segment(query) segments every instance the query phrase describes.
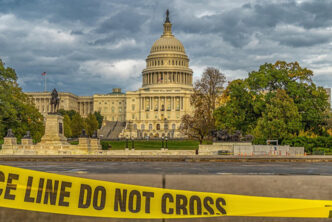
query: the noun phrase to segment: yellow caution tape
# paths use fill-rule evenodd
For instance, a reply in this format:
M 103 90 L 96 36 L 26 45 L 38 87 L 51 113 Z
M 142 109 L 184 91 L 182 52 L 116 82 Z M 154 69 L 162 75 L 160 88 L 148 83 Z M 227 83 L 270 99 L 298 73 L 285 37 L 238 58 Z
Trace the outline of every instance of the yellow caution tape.
M 261 197 L 189 191 L 157 188 L 124 184 L 54 174 L 0 165 L 0 207 L 4 207 L 52 213 L 86 216 L 101 217 L 130 218 L 190 218 L 224 216 L 245 216 L 268 217 L 293 217 L 328 218 L 332 213 L 332 201 Z

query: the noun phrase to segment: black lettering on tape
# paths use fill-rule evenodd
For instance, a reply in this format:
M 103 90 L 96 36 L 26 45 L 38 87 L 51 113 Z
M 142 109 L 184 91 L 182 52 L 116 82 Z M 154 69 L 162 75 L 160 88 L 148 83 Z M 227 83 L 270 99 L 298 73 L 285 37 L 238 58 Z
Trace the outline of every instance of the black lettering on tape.
M 24 202 L 29 202 L 34 203 L 35 199 L 29 195 L 31 195 L 31 189 L 33 181 L 33 177 L 31 176 L 29 176 L 28 179 L 26 189 L 25 195 Z
M 88 208 L 90 206 L 91 202 L 91 200 L 92 190 L 90 186 L 86 184 L 81 184 L 79 198 L 78 208 Z M 85 196 L 85 192 L 86 194 L 86 199 Z
M 227 214 L 226 210 L 221 206 L 226 206 L 226 201 L 222 198 L 218 198 L 216 201 L 216 207 L 220 212 L 221 214 L 225 215 Z
M 140 211 L 141 207 L 141 196 L 140 192 L 136 190 L 132 190 L 129 195 L 128 208 L 130 212 L 134 213 L 138 213 Z M 135 208 L 134 206 L 135 204 Z M 135 200 L 137 201 L 134 201 Z M 137 203 L 134 203 L 135 202 Z
M 58 205 L 60 206 L 64 206 L 68 207 L 69 206 L 69 202 L 63 200 L 66 198 L 69 198 L 70 196 L 70 192 L 66 191 L 66 188 L 71 188 L 72 184 L 73 183 L 69 182 L 63 181 L 61 184 L 60 192 L 59 203 Z
M 104 209 L 105 205 L 106 197 L 106 189 L 102 186 L 97 186 L 94 191 L 93 205 L 94 209 L 99 210 L 100 210 Z M 100 196 L 100 198 L 98 197 Z M 100 195 L 99 194 L 100 192 Z M 98 201 L 99 200 L 101 201 Z
M 0 182 L 5 182 L 5 176 L 3 172 L 1 170 L 0 172 Z M 2 195 L 3 191 L 3 189 L 0 189 L 0 197 Z
M 188 202 L 187 197 L 183 195 L 177 194 L 176 197 L 176 213 L 177 215 L 181 215 L 181 210 L 183 215 L 187 215 L 188 214 L 187 207 Z
M 152 192 L 145 192 L 144 190 L 143 195 L 145 198 L 145 213 L 150 213 L 151 199 L 152 198 L 154 197 L 154 193 Z
M 47 179 L 46 184 L 46 190 L 44 196 L 44 204 L 48 204 L 49 201 L 51 205 L 56 205 L 56 201 L 58 189 L 59 181 L 57 180 L 54 181 L 54 187 L 53 185 L 53 181 L 51 179 Z
M 191 215 L 195 215 L 195 206 L 197 207 L 196 209 L 197 215 L 202 215 L 202 206 L 201 199 L 197 196 L 193 195 L 195 196 L 191 196 L 189 203 L 189 207 L 190 211 L 189 209 Z
M 114 211 L 118 211 L 120 206 L 120 210 L 123 212 L 126 212 L 126 204 L 127 194 L 127 190 L 125 189 L 123 189 L 123 196 L 121 193 L 121 189 L 117 188 L 115 192 L 114 207 Z
M 212 207 L 210 205 L 214 203 L 213 199 L 210 197 L 205 197 L 204 200 L 204 205 L 205 209 L 209 212 L 210 215 L 214 215 L 214 211 Z
M 15 195 L 10 193 L 12 189 L 13 190 L 16 190 L 17 186 L 17 184 L 12 184 L 13 180 L 17 180 L 19 179 L 19 175 L 17 174 L 13 174 L 9 173 L 8 177 L 7 184 L 4 197 L 5 199 L 14 200 L 15 200 L 16 195 L 15 197 Z
M 44 182 L 45 180 L 44 178 L 40 178 L 39 183 L 38 190 L 37 192 L 36 203 L 41 203 L 43 190 L 44 186 Z
M 165 193 L 164 195 L 163 193 L 162 200 L 162 204 L 161 209 L 162 207 L 162 213 L 165 214 L 172 214 L 174 213 L 174 209 L 169 207 L 167 211 L 167 198 L 169 202 L 169 203 L 173 203 L 174 202 L 174 198 L 173 197 L 170 193 Z

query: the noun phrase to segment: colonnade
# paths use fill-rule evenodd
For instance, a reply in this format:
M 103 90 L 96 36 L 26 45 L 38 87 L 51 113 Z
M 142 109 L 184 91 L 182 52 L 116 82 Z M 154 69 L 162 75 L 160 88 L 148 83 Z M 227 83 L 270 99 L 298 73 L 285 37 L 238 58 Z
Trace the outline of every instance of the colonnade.
M 182 96 L 153 96 L 151 97 L 142 97 L 140 98 L 141 110 L 148 111 L 179 111 L 184 109 L 184 97 Z
M 156 84 L 176 83 L 179 84 L 192 85 L 192 75 L 191 73 L 181 72 L 154 72 L 150 73 L 144 73 L 143 76 L 143 86 L 147 85 Z

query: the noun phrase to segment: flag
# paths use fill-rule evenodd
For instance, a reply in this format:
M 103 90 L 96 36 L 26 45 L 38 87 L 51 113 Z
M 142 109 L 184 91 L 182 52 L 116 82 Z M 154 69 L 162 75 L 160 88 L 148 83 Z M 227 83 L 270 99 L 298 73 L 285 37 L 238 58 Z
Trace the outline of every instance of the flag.
M 46 72 L 44 72 L 40 75 L 45 76 L 46 76 Z

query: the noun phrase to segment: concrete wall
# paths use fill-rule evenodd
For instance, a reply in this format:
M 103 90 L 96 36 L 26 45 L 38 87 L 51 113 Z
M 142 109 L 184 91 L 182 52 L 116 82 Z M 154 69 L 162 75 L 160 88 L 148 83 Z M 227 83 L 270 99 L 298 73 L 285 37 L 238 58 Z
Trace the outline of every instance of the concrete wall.
M 294 198 L 311 199 L 321 199 L 332 200 L 332 194 L 330 185 L 332 182 L 332 176 L 294 176 L 240 175 L 165 175 L 165 188 L 197 191 L 258 196 Z M 190 219 L 156 220 L 149 220 L 119 219 L 113 218 L 109 219 L 62 215 L 57 214 L 41 213 L 29 211 L 0 208 L 0 221 L 13 222 L 29 221 L 40 222 L 46 221 L 51 222 L 122 222 L 132 221 L 136 222 L 147 221 L 161 222 L 162 221 L 187 222 L 220 222 L 314 222 L 323 222 L 332 221 L 329 219 L 281 218 L 245 217 L 220 217 L 212 218 Z M 101 180 L 124 183 L 162 188 L 163 175 L 136 175 L 127 174 L 123 175 L 115 174 L 76 174 L 72 173 L 67 175 L 69 175 Z
M 238 143 L 232 142 L 234 143 L 214 143 L 211 145 L 199 145 L 199 155 L 218 155 L 220 151 L 227 151 L 231 154 L 236 155 L 240 155 L 249 156 L 253 155 L 272 156 L 291 156 L 304 155 L 304 147 L 291 147 L 287 145 L 286 146 L 266 145 L 253 145 L 250 143 Z

